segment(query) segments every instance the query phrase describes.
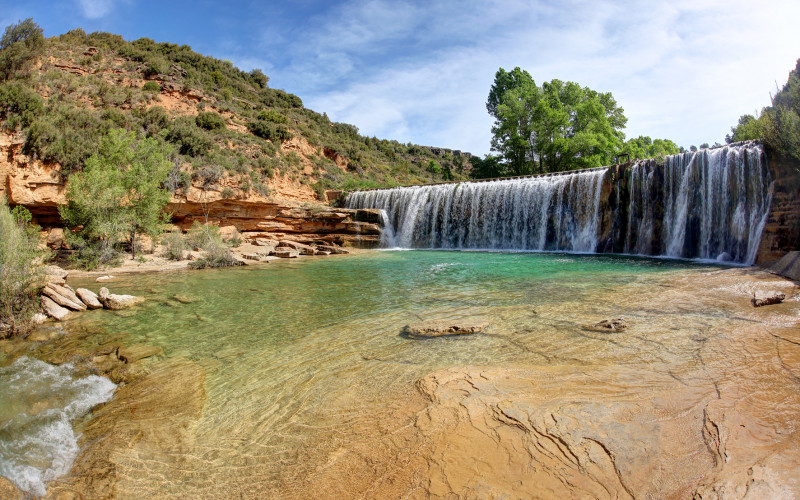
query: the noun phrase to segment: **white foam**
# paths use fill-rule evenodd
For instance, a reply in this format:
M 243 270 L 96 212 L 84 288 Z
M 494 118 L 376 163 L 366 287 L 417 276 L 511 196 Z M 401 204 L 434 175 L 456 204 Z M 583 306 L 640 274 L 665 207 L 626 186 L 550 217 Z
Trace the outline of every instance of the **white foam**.
M 0 387 L 4 388 L 0 395 L 0 475 L 7 477 L 20 489 L 37 496 L 45 496 L 47 483 L 67 473 L 79 451 L 78 438 L 72 427 L 72 421 L 85 415 L 96 405 L 110 400 L 116 388 L 115 384 L 105 378 L 94 375 L 80 378 L 74 376 L 74 367 L 68 364 L 56 366 L 35 359 L 21 357 L 8 367 L 0 368 Z

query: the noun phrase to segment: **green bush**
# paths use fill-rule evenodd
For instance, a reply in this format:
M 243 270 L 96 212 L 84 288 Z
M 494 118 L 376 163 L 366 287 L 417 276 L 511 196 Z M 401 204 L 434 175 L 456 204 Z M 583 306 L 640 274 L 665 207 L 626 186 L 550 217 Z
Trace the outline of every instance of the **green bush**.
M 212 130 L 221 129 L 225 128 L 225 121 L 218 113 L 214 112 L 200 112 L 195 119 L 196 125 L 201 128 L 208 130 Z
M 263 110 L 257 114 L 257 119 L 259 120 L 271 122 L 278 124 L 283 124 L 287 123 L 287 117 L 284 115 L 273 110 Z
M 148 81 L 142 86 L 142 90 L 146 92 L 159 93 L 161 92 L 161 86 L 158 82 L 154 81 Z
M 6 80 L 26 71 L 43 51 L 45 44 L 42 28 L 30 18 L 7 27 L 0 41 L 0 80 Z
M 262 120 L 260 120 L 249 123 L 248 127 L 255 136 L 274 142 L 279 142 L 281 143 L 292 138 L 292 135 L 286 127 L 282 125 L 277 125 L 271 122 Z
M 208 152 L 215 146 L 214 142 L 208 134 L 197 126 L 194 120 L 189 117 L 180 117 L 172 121 L 169 125 L 169 129 L 166 135 L 166 140 L 177 145 L 181 154 L 192 156 L 199 156 Z
M 43 254 L 38 248 L 38 234 L 28 223 L 29 215 L 20 217 L 12 214 L 3 196 L 0 200 L 0 338 L 24 333 L 32 327 L 32 317 L 39 309 L 38 295 L 43 285 L 42 278 L 43 273 L 38 263 Z
M 163 255 L 170 260 L 177 260 L 175 261 L 183 260 L 184 254 L 189 248 L 185 238 L 181 231 L 177 229 L 163 235 L 161 241 L 163 248 Z
M 4 118 L 9 129 L 15 130 L 19 128 L 28 127 L 35 118 L 43 112 L 43 105 L 41 97 L 31 89 L 17 82 L 0 85 L 0 118 Z

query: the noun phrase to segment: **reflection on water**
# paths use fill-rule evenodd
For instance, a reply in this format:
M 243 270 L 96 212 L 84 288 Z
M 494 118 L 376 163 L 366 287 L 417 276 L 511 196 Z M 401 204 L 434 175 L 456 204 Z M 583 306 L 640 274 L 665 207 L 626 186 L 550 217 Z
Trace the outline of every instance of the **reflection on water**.
M 112 292 L 147 296 L 145 305 L 125 312 L 89 311 L 67 324 L 70 329 L 98 329 L 106 335 L 124 335 L 125 344 L 146 343 L 163 347 L 165 358 L 185 358 L 205 368 L 205 407 L 191 434 L 191 453 L 181 452 L 181 481 L 168 481 L 159 487 L 159 494 L 176 496 L 209 494 L 209 488 L 242 481 L 241 474 L 258 470 L 258 483 L 279 488 L 314 465 L 302 462 L 331 452 L 357 428 L 357 422 L 391 409 L 385 402 L 413 393 L 415 380 L 439 368 L 461 365 L 530 366 L 543 365 L 574 365 L 591 372 L 592 366 L 634 364 L 680 371 L 681 365 L 698 363 L 693 354 L 704 337 L 737 320 L 724 307 L 680 302 L 665 306 L 658 301 L 677 279 L 695 280 L 715 268 L 682 262 L 603 256 L 415 251 L 373 253 L 349 257 L 276 262 L 260 267 L 124 277 L 108 285 Z M 484 334 L 413 341 L 400 335 L 401 328 L 412 321 L 486 315 L 493 321 Z M 607 318 L 623 316 L 633 325 L 624 336 L 589 332 L 581 327 Z M 165 448 L 164 455 L 135 466 L 152 474 L 175 474 L 167 464 L 171 451 Z M 128 494 L 152 492 L 152 485 L 137 482 L 136 474 L 126 477 Z M 99 285 L 88 279 L 70 284 L 96 289 Z

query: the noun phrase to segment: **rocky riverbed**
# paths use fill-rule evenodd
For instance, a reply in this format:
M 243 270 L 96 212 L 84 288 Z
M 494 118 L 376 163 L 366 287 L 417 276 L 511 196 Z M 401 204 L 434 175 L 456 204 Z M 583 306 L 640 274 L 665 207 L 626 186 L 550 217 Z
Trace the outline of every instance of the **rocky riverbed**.
M 228 361 L 245 359 L 247 353 L 217 351 L 211 361 L 164 353 L 130 341 L 125 332 L 99 336 L 90 330 L 60 332 L 46 339 L 5 341 L 0 344 L 7 356 L 34 355 L 52 363 L 72 362 L 90 373 L 105 373 L 120 385 L 112 401 L 98 408 L 82 428 L 81 453 L 70 474 L 48 486 L 49 498 L 129 497 L 136 495 L 265 498 L 449 498 L 543 497 L 548 498 L 791 498 L 800 492 L 796 471 L 800 466 L 800 390 L 800 304 L 797 284 L 754 269 L 725 269 L 672 277 L 647 286 L 615 286 L 603 291 L 607 304 L 580 312 L 570 300 L 528 306 L 526 310 L 476 307 L 492 320 L 482 333 L 409 341 L 410 351 L 456 349 L 464 342 L 484 342 L 522 352 L 542 362 L 475 363 L 463 362 L 422 373 L 414 383 L 388 385 L 392 390 L 335 394 L 312 429 L 292 402 L 278 421 L 287 426 L 300 425 L 315 438 L 289 450 L 264 450 L 254 442 L 228 443 L 244 433 L 258 440 L 252 428 L 267 425 L 246 415 L 277 411 L 271 406 L 254 413 L 240 405 L 228 437 L 208 436 L 212 399 L 219 398 L 209 381 Z M 379 374 L 403 364 L 403 355 L 346 358 L 353 371 L 368 368 L 381 388 L 387 383 Z M 613 309 L 625 309 L 626 329 L 591 332 L 583 327 L 607 318 Z M 756 308 L 749 301 L 758 290 L 777 290 L 787 297 L 782 303 Z M 572 323 L 576 343 L 564 346 L 553 339 L 555 329 Z M 0 481 L 0 497 L 23 498 L 8 482 Z M 545 327 L 527 331 L 520 322 L 523 313 Z M 181 307 L 195 307 L 194 297 L 173 300 Z M 329 346 L 342 357 L 348 348 Z M 230 457 L 224 447 L 242 450 Z M 281 466 L 269 461 L 280 455 Z M 475 361 L 487 359 L 475 351 Z

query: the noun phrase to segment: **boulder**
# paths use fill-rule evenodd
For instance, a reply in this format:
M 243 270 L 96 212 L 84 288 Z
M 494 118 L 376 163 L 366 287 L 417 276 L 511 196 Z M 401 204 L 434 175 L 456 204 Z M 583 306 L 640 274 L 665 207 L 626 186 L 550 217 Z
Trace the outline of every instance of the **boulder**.
M 103 282 L 108 281 L 116 277 L 111 275 L 110 275 L 107 275 L 99 277 L 94 281 L 99 282 Z
M 318 245 L 316 250 L 327 251 L 333 254 L 348 254 L 351 252 L 348 250 L 337 246 L 329 245 Z
M 403 331 L 410 337 L 436 337 L 448 335 L 458 335 L 480 333 L 490 324 L 487 318 L 469 318 L 457 320 L 432 320 L 409 324 L 404 327 Z
M 781 303 L 785 298 L 785 293 L 773 290 L 767 291 L 758 290 L 754 293 L 750 303 L 755 307 L 759 307 Z
M 50 283 L 43 289 L 42 294 L 48 297 L 59 305 L 75 311 L 82 311 L 86 310 L 86 306 L 71 289 L 57 284 Z
M 152 346 L 144 344 L 135 344 L 124 347 L 120 347 L 117 353 L 118 359 L 126 363 L 133 363 L 141 359 L 162 354 L 163 352 L 162 348 L 157 346 Z
M 292 241 L 284 240 L 280 240 L 278 248 L 287 247 L 296 250 L 299 254 L 304 255 L 314 255 L 315 250 L 314 247 L 300 243 Z
M 47 296 L 43 295 L 41 297 L 41 304 L 44 311 L 47 315 L 53 318 L 58 321 L 63 321 L 69 317 L 70 311 L 67 309 L 59 305 Z
M 108 309 L 115 310 L 125 309 L 141 303 L 145 301 L 145 297 L 140 297 L 129 295 L 123 295 L 111 294 L 106 287 L 102 287 L 98 296 L 104 307 Z
M 270 254 L 275 257 L 284 258 L 297 258 L 299 254 L 296 250 L 286 247 L 278 247 Z
M 618 332 L 627 329 L 628 325 L 624 318 L 616 318 L 603 320 L 593 325 L 584 328 L 591 331 L 596 331 L 606 333 L 614 332 Z
M 101 309 L 103 306 L 99 300 L 97 294 L 96 294 L 90 290 L 83 288 L 78 288 L 75 292 L 78 298 L 90 309 Z

